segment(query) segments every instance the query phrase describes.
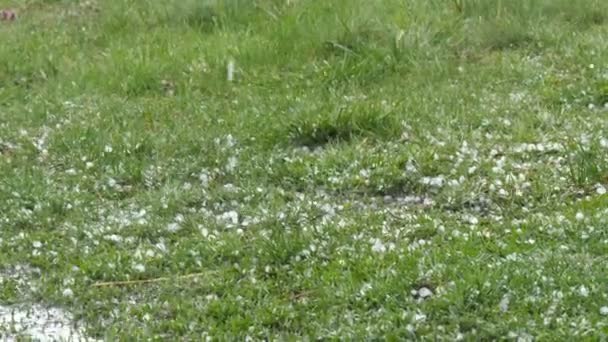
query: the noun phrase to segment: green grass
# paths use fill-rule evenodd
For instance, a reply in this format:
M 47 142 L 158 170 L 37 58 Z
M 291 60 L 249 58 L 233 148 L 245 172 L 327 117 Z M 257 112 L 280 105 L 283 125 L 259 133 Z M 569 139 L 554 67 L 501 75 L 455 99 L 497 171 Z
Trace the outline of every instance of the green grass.
M 608 2 L 597 0 L 426 1 L 420 0 L 279 0 L 131 1 L 0 0 L 0 8 L 15 7 L 19 19 L 0 23 L 0 304 L 51 305 L 66 309 L 85 326 L 89 336 L 101 339 L 197 340 L 208 337 L 218 340 L 266 339 L 513 340 L 598 340 L 608 338 L 607 252 L 608 123 Z M 158 279 L 171 280 L 123 286 L 94 287 L 94 283 Z M 40 270 L 40 276 L 23 272 L 11 277 L 17 264 Z M 226 80 L 229 61 L 234 61 L 234 81 Z

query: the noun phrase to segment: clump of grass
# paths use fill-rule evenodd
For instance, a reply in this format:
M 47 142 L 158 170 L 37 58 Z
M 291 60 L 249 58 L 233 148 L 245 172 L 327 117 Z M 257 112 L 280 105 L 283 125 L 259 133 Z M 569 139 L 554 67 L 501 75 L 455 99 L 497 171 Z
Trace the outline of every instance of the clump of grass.
M 573 2 L 566 0 L 542 0 L 536 1 L 522 0 L 500 1 L 491 1 L 477 0 L 461 1 L 455 0 L 454 3 L 458 12 L 469 18 L 480 17 L 478 18 L 489 19 L 502 18 L 506 16 L 513 16 L 531 22 L 539 18 L 550 17 L 558 18 L 564 21 L 579 24 L 589 23 L 600 24 L 606 20 L 608 6 L 605 2 L 596 0 L 586 0 L 577 2 Z
M 294 143 L 301 146 L 315 147 L 324 145 L 330 143 L 347 142 L 356 137 L 388 137 L 393 135 L 398 124 L 392 116 L 372 111 L 362 111 L 340 108 L 334 113 L 328 113 L 318 114 L 297 119 L 289 125 L 289 136 Z
M 481 30 L 479 39 L 482 46 L 491 50 L 504 50 L 521 48 L 532 45 L 536 39 L 527 27 L 520 21 L 511 17 L 510 19 L 500 19 L 495 21 L 487 22 L 483 25 L 483 30 Z
M 608 20 L 608 5 L 605 1 L 589 0 L 575 3 L 567 0 L 559 0 L 557 1 L 548 1 L 544 3 L 545 11 L 550 15 L 559 16 L 563 21 L 586 28 L 593 25 L 600 25 L 604 23 Z
M 608 313 L 608 306 L 600 285 L 607 276 L 603 255 L 607 175 L 605 120 L 597 106 L 608 99 L 600 26 L 607 6 L 600 0 L 496 0 L 455 0 L 452 8 L 445 1 L 361 0 L 191 0 L 160 2 L 137 0 L 93 1 L 100 11 L 78 11 L 78 20 L 65 20 L 75 1 L 31 0 L 36 5 L 0 31 L 0 127 L 0 266 L 0 305 L 14 302 L 30 306 L 57 304 L 85 319 L 89 335 L 101 339 L 284 339 L 308 337 L 316 339 L 454 339 L 542 338 L 558 340 L 594 335 Z M 46 277 L 5 277 L 16 264 L 37 267 Z M 234 82 L 226 81 L 226 60 L 233 58 L 238 72 Z M 462 59 L 453 49 L 462 48 L 480 58 Z M 112 286 L 94 286 L 94 281 L 112 281 Z M 420 295 L 422 286 L 432 295 Z M 563 147 L 568 138 L 577 142 Z
M 604 159 L 605 153 L 596 146 L 584 146 L 579 143 L 575 143 L 573 147 L 574 150 L 568 161 L 568 168 L 570 180 L 577 188 L 584 189 L 599 183 L 600 184 L 605 182 L 608 177 L 608 162 Z
M 482 47 L 497 50 L 524 48 L 537 43 L 546 43 L 556 39 L 553 27 L 569 26 L 573 30 L 586 30 L 591 25 L 600 25 L 606 21 L 608 10 L 608 5 L 598 1 L 590 0 L 575 3 L 568 1 L 528 1 L 524 0 L 504 1 L 482 1 L 478 0 L 464 1 L 455 0 L 452 5 L 456 10 L 469 24 L 473 24 L 469 32 L 470 39 Z
M 598 83 L 595 97 L 596 97 L 596 104 L 602 106 L 604 106 L 608 104 L 608 80 L 604 80 L 604 81 Z
M 189 26 L 202 32 L 209 33 L 219 29 L 224 30 L 235 28 L 246 27 L 251 22 L 254 15 L 259 12 L 255 2 L 240 0 L 203 0 L 201 1 L 186 1 L 178 3 L 170 13 L 168 20 L 174 22 L 184 22 Z
M 183 20 L 186 24 L 203 32 L 212 32 L 219 24 L 219 12 L 217 6 L 214 6 L 216 2 L 214 1 L 196 1 L 194 2 L 191 1 L 187 2 L 183 2 L 176 10 L 175 15 Z
M 388 45 L 383 43 L 389 42 L 391 38 L 390 32 L 389 32 L 379 24 L 371 20 L 359 22 L 339 20 L 342 30 L 337 35 L 336 39 L 324 42 L 325 50 L 329 55 L 348 56 L 352 56 L 360 54 L 379 46 Z

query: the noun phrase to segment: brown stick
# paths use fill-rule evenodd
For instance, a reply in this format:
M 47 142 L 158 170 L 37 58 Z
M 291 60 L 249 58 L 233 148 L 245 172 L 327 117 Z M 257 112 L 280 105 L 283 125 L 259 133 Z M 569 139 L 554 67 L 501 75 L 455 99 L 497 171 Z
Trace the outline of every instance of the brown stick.
M 153 283 L 157 283 L 172 280 L 178 280 L 194 278 L 208 274 L 208 272 L 195 273 L 174 277 L 161 277 L 157 278 L 136 280 L 128 281 L 120 281 L 98 282 L 91 285 L 93 287 L 105 287 L 122 286 L 141 285 Z

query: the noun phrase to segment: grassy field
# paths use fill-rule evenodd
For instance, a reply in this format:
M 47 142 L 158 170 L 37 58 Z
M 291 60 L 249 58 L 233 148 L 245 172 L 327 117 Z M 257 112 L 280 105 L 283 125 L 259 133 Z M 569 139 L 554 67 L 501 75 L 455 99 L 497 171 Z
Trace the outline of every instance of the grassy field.
M 63 309 L 92 339 L 213 340 L 387 339 L 392 340 L 599 340 L 608 334 L 608 0 L 375 0 L 233 0 L 127 1 L 0 0 L 0 8 L 14 8 L 18 19 L 0 21 L 0 313 L 36 307 Z M 14 322 L 0 321 L 0 337 L 27 337 L 31 332 Z

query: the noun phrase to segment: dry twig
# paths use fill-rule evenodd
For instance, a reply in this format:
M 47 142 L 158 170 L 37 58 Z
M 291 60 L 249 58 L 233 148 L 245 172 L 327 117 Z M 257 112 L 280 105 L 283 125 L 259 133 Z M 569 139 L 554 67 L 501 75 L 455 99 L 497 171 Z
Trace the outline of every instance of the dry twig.
M 126 281 L 119 281 L 99 282 L 92 284 L 92 287 L 108 287 L 129 286 L 142 285 L 154 283 L 158 283 L 171 280 L 177 280 L 190 279 L 206 275 L 209 273 L 207 272 L 202 272 L 198 273 L 194 273 L 175 277 L 162 277 L 149 279 L 145 279 Z

